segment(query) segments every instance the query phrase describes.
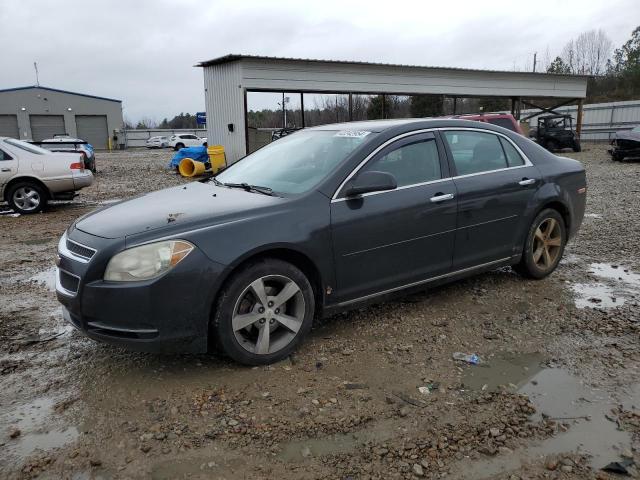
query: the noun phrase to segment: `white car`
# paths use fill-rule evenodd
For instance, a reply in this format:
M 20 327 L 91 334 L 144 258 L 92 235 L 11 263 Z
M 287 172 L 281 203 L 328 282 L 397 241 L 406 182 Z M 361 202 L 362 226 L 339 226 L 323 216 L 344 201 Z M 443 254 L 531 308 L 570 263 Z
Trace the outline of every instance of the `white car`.
M 49 200 L 69 200 L 77 196 L 75 192 L 92 184 L 94 179 L 92 172 L 85 168 L 83 154 L 75 152 L 53 152 L 20 140 L 0 136 L 0 198 L 5 200 L 16 213 L 25 214 L 41 212 Z
M 203 139 L 195 135 L 191 134 L 176 134 L 169 137 L 168 145 L 175 150 L 178 150 L 185 147 L 202 146 L 204 143 Z
M 146 142 L 146 148 L 164 148 L 168 146 L 169 139 L 165 136 L 153 136 L 155 137 L 150 137 Z

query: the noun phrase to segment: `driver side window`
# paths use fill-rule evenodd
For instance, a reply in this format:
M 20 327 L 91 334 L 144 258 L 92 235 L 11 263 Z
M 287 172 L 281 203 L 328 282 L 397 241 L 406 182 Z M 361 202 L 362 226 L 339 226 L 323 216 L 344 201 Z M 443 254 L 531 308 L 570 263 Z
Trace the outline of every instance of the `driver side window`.
M 419 140 L 414 143 L 406 144 L 379 157 L 368 163 L 361 171 L 379 171 L 389 173 L 395 177 L 398 187 L 406 186 L 441 179 L 441 171 L 439 158 L 436 143 L 434 138 Z

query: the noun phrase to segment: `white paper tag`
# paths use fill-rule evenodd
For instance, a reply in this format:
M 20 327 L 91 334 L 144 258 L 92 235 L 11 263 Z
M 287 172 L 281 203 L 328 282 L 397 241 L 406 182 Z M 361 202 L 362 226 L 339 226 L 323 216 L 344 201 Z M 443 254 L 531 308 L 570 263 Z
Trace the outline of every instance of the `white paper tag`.
M 334 136 L 338 137 L 359 138 L 363 138 L 370 134 L 372 132 L 366 131 L 344 130 L 345 131 L 340 131 L 335 134 Z

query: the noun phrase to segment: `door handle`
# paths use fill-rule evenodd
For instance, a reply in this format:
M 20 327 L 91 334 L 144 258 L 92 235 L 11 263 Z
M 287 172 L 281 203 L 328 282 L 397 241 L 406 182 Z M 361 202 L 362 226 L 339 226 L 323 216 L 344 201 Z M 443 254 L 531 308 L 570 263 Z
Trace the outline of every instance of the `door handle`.
M 517 183 L 521 186 L 527 186 L 536 183 L 536 179 L 532 179 L 524 178 L 522 180 Z
M 1 170 L 0 168 L 0 172 L 11 172 L 11 168 L 2 168 Z
M 454 194 L 448 193 L 450 194 L 437 194 L 429 199 L 433 203 L 439 203 L 445 201 L 450 200 L 454 198 Z

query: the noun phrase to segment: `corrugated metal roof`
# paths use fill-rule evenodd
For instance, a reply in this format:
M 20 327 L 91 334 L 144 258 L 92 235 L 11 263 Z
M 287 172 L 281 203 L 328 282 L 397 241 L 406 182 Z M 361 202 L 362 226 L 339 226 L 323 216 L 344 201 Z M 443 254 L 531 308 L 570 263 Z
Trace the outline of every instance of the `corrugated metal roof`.
M 68 94 L 85 97 L 115 102 L 122 103 L 122 100 L 115 99 L 86 94 L 53 88 L 43 86 L 33 85 L 29 85 L 31 86 L 17 87 L 5 89 L 0 89 L 0 93 L 7 92 L 23 90 L 34 89 L 41 89 L 56 92 Z
M 534 72 L 525 72 L 483 69 L 473 69 L 456 67 L 426 66 L 406 64 L 396 64 L 373 62 L 358 61 L 311 59 L 253 55 L 237 54 L 229 54 L 224 56 L 200 62 L 194 66 L 199 67 L 204 67 L 234 62 L 239 60 L 246 59 L 269 61 L 286 61 L 304 63 L 310 62 L 315 63 L 340 64 L 379 66 L 403 68 L 429 69 L 438 70 L 448 70 L 466 72 L 481 72 L 520 75 L 526 74 L 531 76 Z M 574 77 L 591 77 L 588 75 L 561 74 L 536 72 L 535 75 Z

